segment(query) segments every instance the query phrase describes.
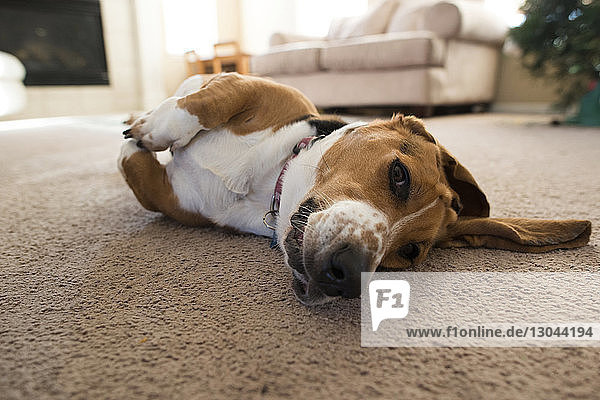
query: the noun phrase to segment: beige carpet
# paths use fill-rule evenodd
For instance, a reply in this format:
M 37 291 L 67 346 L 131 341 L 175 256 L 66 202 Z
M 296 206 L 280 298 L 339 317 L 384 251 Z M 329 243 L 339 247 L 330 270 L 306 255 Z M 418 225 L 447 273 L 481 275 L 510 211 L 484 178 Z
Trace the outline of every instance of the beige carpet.
M 347 300 L 312 309 L 299 305 L 292 295 L 289 276 L 277 251 L 270 250 L 268 239 L 207 229 L 189 229 L 141 208 L 117 172 L 115 160 L 121 143 L 118 119 L 95 118 L 44 120 L 36 125 L 5 123 L 0 125 L 0 399 L 264 398 L 329 398 L 352 399 L 375 398 L 599 398 L 600 349 L 360 348 L 358 300 Z M 544 126 L 545 117 L 477 115 L 429 119 L 429 130 L 468 166 L 489 196 L 493 216 L 515 216 L 592 219 L 592 244 L 582 249 L 533 255 L 490 250 L 434 250 L 419 270 L 502 271 L 599 271 L 600 130 Z

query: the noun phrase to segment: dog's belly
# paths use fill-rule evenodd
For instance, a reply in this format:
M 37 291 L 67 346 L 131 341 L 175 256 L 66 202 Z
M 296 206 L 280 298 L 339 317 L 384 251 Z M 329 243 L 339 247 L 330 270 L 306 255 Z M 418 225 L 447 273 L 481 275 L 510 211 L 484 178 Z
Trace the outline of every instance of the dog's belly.
M 306 127 L 286 132 L 273 133 L 269 130 L 262 131 L 243 136 L 235 135 L 226 130 L 215 130 L 200 134 L 186 147 L 174 151 L 173 158 L 166 168 L 174 192 L 184 210 L 200 214 L 219 225 L 231 227 L 241 231 L 270 237 L 272 231 L 265 227 L 262 220 L 264 215 L 269 209 L 275 183 L 285 160 L 294 144 L 307 133 Z
M 180 207 L 189 212 L 199 213 L 212 220 L 223 210 L 232 206 L 235 202 L 239 200 L 239 196 L 229 191 L 224 185 L 222 180 L 219 176 L 207 169 L 202 167 L 189 152 L 184 152 L 179 154 L 175 154 L 172 161 L 167 166 L 167 171 L 173 190 L 179 201 Z

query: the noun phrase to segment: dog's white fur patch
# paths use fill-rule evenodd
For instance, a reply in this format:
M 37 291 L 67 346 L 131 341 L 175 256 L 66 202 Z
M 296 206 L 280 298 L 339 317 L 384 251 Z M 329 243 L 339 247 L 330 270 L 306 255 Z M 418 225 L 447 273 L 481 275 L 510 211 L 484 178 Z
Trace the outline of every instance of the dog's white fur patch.
M 204 128 L 199 122 L 198 117 L 179 107 L 176 102 L 182 97 L 170 97 L 162 102 L 158 107 L 148 114 L 141 117 L 133 123 L 132 129 L 137 130 L 139 138 L 147 149 L 159 151 L 164 150 L 171 146 L 174 149 L 181 148 L 188 144 L 195 135 Z
M 314 130 L 307 122 L 303 121 L 284 127 L 276 132 L 269 129 L 242 136 L 236 135 L 225 129 L 217 129 L 201 133 L 186 147 L 174 150 L 173 160 L 167 166 L 167 173 L 174 191 L 182 208 L 188 211 L 199 213 L 218 224 L 232 227 L 244 232 L 267 236 L 272 236 L 272 231 L 263 225 L 262 218 L 269 209 L 276 181 L 286 160 L 290 157 L 293 148 L 302 138 L 313 135 Z M 310 186 L 303 186 L 300 190 L 306 193 Z
M 417 218 L 423 215 L 427 211 L 432 208 L 440 201 L 439 198 L 437 198 L 429 204 L 418 210 L 412 213 L 407 215 L 395 222 L 390 231 L 389 240 L 392 241 L 399 232 L 403 231 L 405 227 Z

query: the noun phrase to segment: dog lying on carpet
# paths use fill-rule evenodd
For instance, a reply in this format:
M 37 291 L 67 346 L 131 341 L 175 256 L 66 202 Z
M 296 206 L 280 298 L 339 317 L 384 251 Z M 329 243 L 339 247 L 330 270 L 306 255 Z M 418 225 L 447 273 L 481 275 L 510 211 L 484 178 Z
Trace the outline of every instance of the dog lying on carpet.
M 297 90 L 268 80 L 233 73 L 219 75 L 203 83 L 198 78 L 186 80 L 175 96 L 167 99 L 154 110 L 139 118 L 123 133 L 128 140 L 123 144 L 118 163 L 119 169 L 142 206 L 151 211 L 158 211 L 186 225 L 205 226 L 213 224 L 259 235 L 272 236 L 284 254 L 285 264 L 292 268 L 294 293 L 306 305 L 323 303 L 336 297 L 356 297 L 360 295 L 360 273 L 380 268 L 405 269 L 424 260 L 431 247 L 482 247 L 527 252 L 542 252 L 555 249 L 580 247 L 588 243 L 592 223 L 581 220 L 556 221 L 489 217 L 489 204 L 474 178 L 425 128 L 421 120 L 411 116 L 396 115 L 391 119 L 347 124 L 337 119 L 321 119 L 314 105 Z M 171 148 L 173 158 L 167 165 L 160 164 L 153 153 Z

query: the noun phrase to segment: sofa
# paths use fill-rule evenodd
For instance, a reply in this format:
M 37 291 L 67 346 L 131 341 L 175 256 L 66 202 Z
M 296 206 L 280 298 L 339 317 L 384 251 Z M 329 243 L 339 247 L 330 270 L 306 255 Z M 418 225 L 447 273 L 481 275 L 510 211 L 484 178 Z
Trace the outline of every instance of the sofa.
M 26 73 L 25 68 L 21 62 L 14 56 L 8 53 L 0 52 L 0 117 L 16 113 L 24 108 L 26 100 L 26 93 L 23 81 Z
M 271 37 L 268 52 L 252 57 L 250 63 L 251 72 L 297 88 L 306 94 L 319 108 L 378 106 L 419 106 L 425 109 L 424 114 L 429 114 L 435 106 L 489 104 L 494 98 L 499 58 L 507 29 L 507 25 L 479 0 L 450 0 L 446 1 L 420 0 L 385 0 L 372 8 L 363 16 L 333 20 L 326 37 L 313 37 L 275 32 Z

